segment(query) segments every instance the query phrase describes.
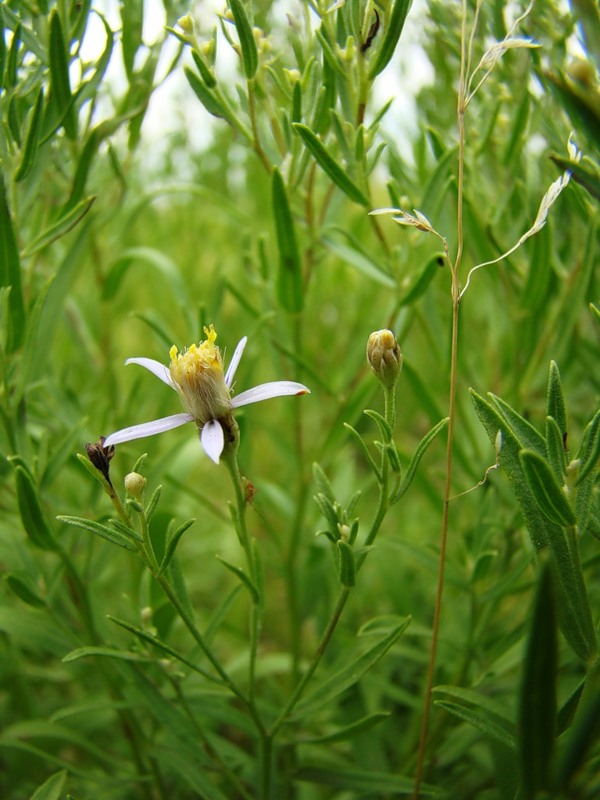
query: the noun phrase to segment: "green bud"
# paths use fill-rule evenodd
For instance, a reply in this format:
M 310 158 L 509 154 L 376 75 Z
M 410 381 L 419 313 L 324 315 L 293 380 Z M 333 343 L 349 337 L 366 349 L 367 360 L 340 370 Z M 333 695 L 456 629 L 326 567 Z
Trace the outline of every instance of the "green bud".
M 132 472 L 125 475 L 124 483 L 126 491 L 129 496 L 138 500 L 141 500 L 146 486 L 146 479 L 140 474 L 136 472 Z
M 384 387 L 391 388 L 395 385 L 402 368 L 403 357 L 395 335 L 389 330 L 385 329 L 371 333 L 369 337 L 366 352 L 368 361 L 374 373 Z

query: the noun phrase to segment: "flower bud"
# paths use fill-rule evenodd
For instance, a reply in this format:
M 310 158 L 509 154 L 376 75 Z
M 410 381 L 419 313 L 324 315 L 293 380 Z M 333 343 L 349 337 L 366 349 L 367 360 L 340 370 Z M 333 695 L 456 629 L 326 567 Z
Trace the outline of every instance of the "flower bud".
M 391 389 L 395 384 L 401 371 L 403 359 L 397 340 L 392 331 L 384 329 L 372 333 L 369 337 L 366 352 L 368 361 L 373 371 L 383 386 Z
M 192 34 L 194 31 L 194 25 L 193 18 L 188 13 L 177 20 L 177 25 L 187 34 Z
M 127 494 L 136 499 L 141 501 L 147 481 L 145 477 L 136 472 L 132 472 L 125 475 L 124 483 Z
M 110 486 L 112 486 L 109 473 L 110 467 L 110 461 L 114 455 L 115 451 L 115 446 L 104 447 L 105 437 L 101 436 L 97 442 L 93 443 L 87 443 L 85 446 L 86 453 L 90 461 L 94 466 L 104 477 Z

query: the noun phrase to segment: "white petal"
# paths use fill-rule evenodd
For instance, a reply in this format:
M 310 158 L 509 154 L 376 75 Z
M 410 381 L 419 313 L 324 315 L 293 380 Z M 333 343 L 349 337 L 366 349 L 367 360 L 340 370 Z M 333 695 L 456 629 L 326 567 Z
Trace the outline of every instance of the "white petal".
M 211 420 L 204 424 L 201 433 L 201 443 L 206 453 L 214 463 L 219 464 L 219 459 L 224 447 L 224 433 L 221 424 L 215 420 Z
M 122 429 L 109 435 L 105 440 L 103 446 L 106 447 L 141 438 L 157 434 L 175 428 L 193 420 L 193 416 L 188 413 L 179 413 L 174 415 Z
M 299 383 L 290 381 L 275 381 L 262 384 L 245 391 L 232 398 L 232 403 L 233 407 L 238 407 L 268 399 L 280 396 L 301 395 L 310 393 L 310 390 L 305 386 Z
M 225 382 L 227 387 L 230 388 L 232 383 L 238 366 L 247 342 L 247 337 L 243 337 L 237 345 L 230 363 L 225 376 Z
M 173 381 L 171 380 L 169 368 L 160 362 L 149 358 L 140 357 L 138 358 L 128 358 L 125 363 L 126 365 L 135 364 L 142 366 L 151 372 L 162 381 L 174 389 Z

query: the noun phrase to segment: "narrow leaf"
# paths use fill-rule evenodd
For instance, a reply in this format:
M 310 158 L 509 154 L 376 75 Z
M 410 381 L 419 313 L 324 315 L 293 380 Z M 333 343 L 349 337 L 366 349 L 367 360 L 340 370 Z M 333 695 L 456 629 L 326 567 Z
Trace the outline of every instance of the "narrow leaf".
M 25 248 L 24 255 L 30 256 L 51 244 L 66 234 L 71 230 L 83 219 L 90 209 L 95 201 L 95 196 L 88 197 L 81 201 L 74 207 L 65 213 L 55 222 L 45 230 L 32 242 Z
M 113 544 L 117 545 L 127 550 L 135 552 L 137 549 L 134 543 L 121 533 L 98 522 L 75 516 L 64 516 L 62 515 L 57 517 L 58 520 L 65 523 L 88 531 L 105 539 Z
M 566 527 L 576 524 L 576 517 L 561 488 L 556 481 L 547 461 L 534 451 L 522 450 L 519 456 L 525 477 L 529 487 L 542 513 L 550 520 L 556 524 Z
M 176 529 L 172 532 L 168 538 L 165 550 L 165 553 L 161 563 L 158 575 L 162 575 L 169 565 L 176 550 L 178 544 L 183 534 L 195 523 L 195 519 L 190 519 L 183 523 Z
M 35 546 L 41 549 L 55 551 L 58 547 L 42 509 L 38 491 L 29 472 L 19 464 L 15 468 L 15 480 L 18 505 L 22 523 L 25 531 Z
M 507 728 L 509 728 L 505 720 L 479 708 L 474 708 L 449 701 L 436 701 L 434 705 L 447 711 L 463 721 L 468 723 L 492 738 L 500 742 L 511 749 L 516 749 L 516 745 L 515 738 Z
M 559 370 L 557 364 L 551 360 L 549 371 L 547 390 L 547 401 L 546 414 L 555 420 L 563 437 L 565 437 L 567 432 L 567 422 L 565 404 Z
M 42 785 L 37 788 L 29 800 L 59 800 L 62 796 L 68 773 L 65 769 L 51 775 Z
M 337 544 L 339 560 L 339 579 L 342 586 L 351 587 L 355 585 L 356 571 L 356 566 L 354 553 L 350 544 L 343 539 L 338 539 Z
M 556 601 L 551 564 L 546 561 L 540 574 L 532 616 L 522 681 L 519 714 L 519 744 L 520 748 L 523 792 L 526 800 L 532 800 L 542 791 L 550 788 L 550 771 L 555 740 L 556 722 L 556 676 L 557 662 Z
M 8 338 L 7 349 L 11 352 L 19 347 L 22 343 L 25 331 L 25 310 L 21 282 L 21 267 L 15 231 L 8 204 L 3 177 L 0 173 L 0 281 L 2 285 L 11 287 L 8 299 L 8 306 L 10 313 L 8 328 Z
M 272 176 L 272 204 L 279 254 L 279 267 L 277 284 L 279 301 L 288 312 L 298 312 L 302 310 L 303 304 L 303 288 L 301 259 L 296 240 L 295 228 L 286 190 L 280 172 L 274 168 Z
M 217 83 L 213 73 L 206 63 L 202 55 L 197 50 L 192 50 L 192 57 L 200 75 L 208 90 L 215 88 Z
M 149 661 L 148 657 L 142 653 L 138 652 L 126 651 L 108 647 L 96 646 L 88 646 L 74 649 L 62 658 L 63 662 L 69 662 L 77 660 L 84 657 L 95 656 L 109 657 L 127 661 Z
M 566 462 L 564 444 L 564 438 L 554 417 L 548 416 L 546 419 L 546 448 L 548 461 L 555 479 L 561 484 L 564 483 Z
M 20 599 L 25 603 L 35 608 L 42 608 L 46 606 L 45 602 L 39 595 L 35 585 L 29 574 L 19 575 L 12 573 L 8 573 L 4 575 L 4 579 L 11 590 Z
M 375 712 L 364 717 L 337 730 L 332 733 L 317 737 L 306 739 L 302 739 L 300 743 L 320 743 L 331 743 L 350 740 L 359 734 L 369 730 L 381 722 L 387 720 L 390 716 L 390 712 Z
M 122 32 L 121 36 L 123 59 L 127 75 L 130 83 L 134 77 L 134 64 L 135 56 L 142 42 L 142 35 L 144 11 L 144 5 L 143 0 L 127 0 L 127 2 L 121 2 L 120 7 L 122 26 Z
M 224 566 L 239 578 L 250 593 L 254 603 L 257 604 L 260 598 L 257 590 L 254 584 L 242 568 L 232 564 L 217 554 L 216 557 Z
M 420 462 L 428 448 L 435 438 L 439 434 L 448 426 L 449 418 L 444 418 L 427 433 L 420 442 L 412 458 L 405 475 L 399 487 L 391 498 L 390 502 L 395 503 L 406 493 L 413 480 Z
M 584 432 L 578 454 L 580 462 L 580 469 L 577 481 L 577 485 L 584 481 L 595 467 L 600 455 L 600 409 L 595 415 L 587 426 Z
M 358 656 L 336 673 L 324 681 L 303 700 L 297 706 L 293 713 L 293 719 L 308 716 L 321 710 L 330 702 L 360 680 L 364 673 L 377 663 L 408 627 L 411 618 L 406 618 L 400 625 L 396 626 L 393 630 L 374 645 Z
M 248 19 L 242 0 L 229 0 L 229 4 L 234 20 L 240 43 L 242 58 L 245 74 L 248 79 L 252 79 L 257 71 L 258 63 L 258 53 L 252 28 Z
M 223 104 L 196 74 L 194 71 L 187 66 L 184 66 L 184 73 L 192 89 L 202 104 L 210 114 L 218 118 L 228 119 L 227 111 Z
M 366 207 L 370 205 L 369 200 L 348 176 L 347 170 L 338 164 L 312 130 L 301 123 L 293 123 L 293 127 L 301 137 L 304 143 L 317 162 L 335 184 L 353 201 Z
M 63 32 L 59 13 L 55 10 L 51 13 L 49 26 L 50 30 L 49 53 L 51 87 L 59 118 L 61 119 L 65 131 L 68 137 L 74 141 L 77 137 L 77 121 L 70 84 L 69 73 L 68 51 Z
M 43 105 L 44 97 L 43 88 L 41 87 L 37 95 L 35 103 L 30 115 L 20 164 L 16 171 L 14 179 L 18 182 L 24 179 L 29 173 L 36 162 L 40 138 Z
M 383 39 L 379 48 L 377 51 L 375 60 L 369 71 L 369 79 L 372 80 L 384 69 L 392 58 L 404 26 L 411 4 L 412 0 L 395 0 L 390 16 L 384 20 L 383 26 L 384 32 Z

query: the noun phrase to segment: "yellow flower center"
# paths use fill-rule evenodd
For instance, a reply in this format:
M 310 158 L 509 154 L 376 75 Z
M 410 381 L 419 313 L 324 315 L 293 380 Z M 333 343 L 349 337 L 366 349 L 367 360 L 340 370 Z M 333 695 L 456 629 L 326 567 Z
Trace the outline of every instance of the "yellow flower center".
M 193 344 L 180 354 L 175 344 L 170 351 L 171 362 L 169 368 L 171 377 L 175 384 L 186 410 L 193 415 L 197 424 L 201 426 L 210 419 L 218 419 L 228 413 L 231 408 L 230 394 L 224 380 L 222 359 L 219 348 L 215 344 L 217 334 L 212 323 L 209 328 L 205 327 L 204 332 L 207 338 L 197 345 Z

